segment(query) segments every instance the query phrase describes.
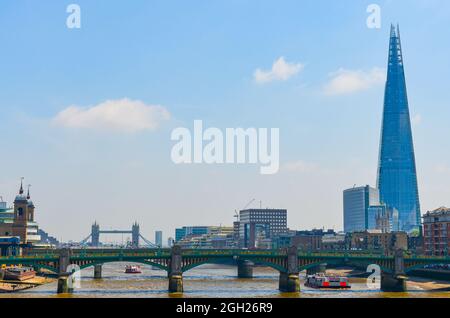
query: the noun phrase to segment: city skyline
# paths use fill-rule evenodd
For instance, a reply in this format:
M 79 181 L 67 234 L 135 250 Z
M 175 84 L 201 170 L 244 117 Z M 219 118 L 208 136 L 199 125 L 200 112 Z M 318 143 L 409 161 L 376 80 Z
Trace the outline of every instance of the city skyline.
M 384 90 L 387 41 L 390 23 L 398 21 L 401 26 L 416 151 L 419 189 L 423 212 L 445 205 L 450 189 L 445 179 L 450 173 L 449 150 L 433 142 L 449 133 L 445 118 L 450 115 L 447 92 L 450 47 L 442 42 L 450 10 L 447 2 L 381 1 L 382 25 L 381 29 L 369 29 L 366 24 L 368 2 L 347 8 L 342 4 L 325 2 L 300 4 L 295 1 L 282 1 L 283 5 L 233 1 L 201 2 L 202 13 L 182 2 L 177 14 L 163 2 L 136 1 L 126 7 L 100 2 L 78 1 L 82 11 L 81 30 L 68 30 L 65 24 L 67 4 L 35 4 L 29 1 L 3 3 L 0 12 L 0 36 L 6 48 L 1 66 L 4 71 L 0 78 L 2 103 L 2 142 L 0 195 L 11 204 L 17 192 L 20 176 L 33 185 L 32 195 L 36 208 L 36 219 L 42 229 L 63 240 L 82 240 L 95 220 L 106 227 L 123 228 L 138 220 L 146 237 L 153 237 L 154 230 L 163 230 L 165 238 L 172 236 L 175 228 L 186 225 L 232 225 L 234 210 L 241 209 L 252 197 L 262 201 L 262 206 L 289 210 L 288 225 L 292 229 L 325 228 L 342 229 L 342 190 L 355 184 L 376 186 L 376 171 Z M 179 126 L 191 127 L 195 119 L 203 119 L 205 125 L 219 127 L 280 127 L 281 168 L 275 176 L 260 176 L 255 165 L 205 165 L 175 166 L 170 159 L 170 131 Z M 135 114 L 121 113 L 112 120 L 105 120 L 105 113 L 119 106 Z M 311 15 L 324 7 L 337 14 L 331 15 Z M 434 48 L 432 60 L 423 47 Z

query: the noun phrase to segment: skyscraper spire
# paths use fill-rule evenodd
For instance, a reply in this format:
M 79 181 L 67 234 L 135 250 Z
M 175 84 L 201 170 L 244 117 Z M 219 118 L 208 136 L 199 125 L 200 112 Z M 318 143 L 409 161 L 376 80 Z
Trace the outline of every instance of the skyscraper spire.
M 395 28 L 392 24 L 390 38 L 387 80 L 385 90 L 384 107 L 377 182 L 381 201 L 393 209 L 397 210 L 399 214 L 400 230 L 410 232 L 419 227 L 420 223 L 420 208 L 413 141 L 407 93 L 399 26 Z

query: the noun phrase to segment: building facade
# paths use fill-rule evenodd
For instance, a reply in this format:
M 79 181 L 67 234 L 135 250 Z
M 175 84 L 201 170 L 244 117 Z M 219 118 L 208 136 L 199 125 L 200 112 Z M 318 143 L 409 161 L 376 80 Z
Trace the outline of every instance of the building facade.
M 346 233 L 359 231 L 363 231 L 369 229 L 369 208 L 372 206 L 376 206 L 380 205 L 379 196 L 379 191 L 367 185 L 360 187 L 355 187 L 344 191 L 343 196 L 344 224 L 344 230 Z
M 177 242 L 181 241 L 181 240 L 191 236 L 198 236 L 206 234 L 208 234 L 210 230 L 210 226 L 185 226 L 181 228 L 177 228 L 175 231 L 175 242 Z
M 283 209 L 249 209 L 247 210 L 241 210 L 239 214 L 239 246 L 246 248 L 256 248 L 259 242 L 265 246 L 267 245 L 268 240 L 279 234 L 288 232 L 287 221 L 287 210 Z
M 395 251 L 399 249 L 406 250 L 408 249 L 408 236 L 406 232 L 399 232 L 383 233 L 378 230 L 369 231 L 357 232 L 347 234 L 346 241 L 347 249 L 351 251 L 362 251 L 382 254 L 387 256 L 394 255 Z
M 423 217 L 423 238 L 424 254 L 432 256 L 450 256 L 450 208 L 442 207 L 432 211 L 427 212 Z
M 156 245 L 161 248 L 162 248 L 163 244 L 163 232 L 161 231 L 155 231 L 155 245 Z
M 272 240 L 272 249 L 288 248 L 292 246 L 297 247 L 300 251 L 307 252 L 332 251 L 343 250 L 345 249 L 345 233 L 338 233 L 333 230 L 313 229 L 314 230 L 291 231 L 276 235 Z
M 399 227 L 401 231 L 411 232 L 420 228 L 420 208 L 415 159 L 411 125 L 401 44 L 399 28 L 391 26 L 387 80 L 385 89 L 384 106 L 377 179 L 377 186 L 380 191 L 380 200 L 389 207 L 397 210 L 399 214 Z
M 235 242 L 233 238 L 233 227 L 211 226 L 206 227 L 198 227 L 202 230 L 196 229 L 199 231 L 191 231 L 191 233 L 183 237 L 177 241 L 177 245 L 182 246 L 180 247 L 190 249 L 201 248 L 213 248 L 222 249 L 231 248 L 235 247 Z M 194 227 L 188 227 L 191 228 L 196 228 Z
M 27 195 L 24 194 L 23 185 L 21 184 L 19 192 L 14 201 L 13 207 L 8 207 L 7 203 L 2 200 L 0 203 L 0 236 L 2 239 L 4 247 L 8 241 L 18 243 L 15 245 L 22 247 L 29 246 L 32 244 L 40 243 L 41 238 L 38 232 L 39 230 L 38 225 L 35 221 L 35 206 L 30 196 L 29 189 Z M 3 250 L 3 254 L 8 253 Z

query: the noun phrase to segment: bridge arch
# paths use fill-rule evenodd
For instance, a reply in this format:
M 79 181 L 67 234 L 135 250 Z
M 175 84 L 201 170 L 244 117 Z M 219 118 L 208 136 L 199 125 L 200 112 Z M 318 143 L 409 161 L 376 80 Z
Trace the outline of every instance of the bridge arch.
M 422 263 L 416 264 L 412 266 L 406 267 L 405 269 L 405 273 L 408 273 L 415 270 L 421 269 L 425 269 L 425 266 L 430 265 L 437 265 L 445 263 L 446 262 L 440 263 L 442 262 L 438 262 L 434 263 Z
M 299 266 L 299 271 L 307 270 L 321 265 L 322 264 L 324 264 L 336 266 L 344 266 L 353 268 L 357 268 L 359 266 L 363 266 L 367 268 L 369 265 L 374 264 L 380 266 L 381 271 L 387 273 L 393 273 L 392 269 L 390 269 L 375 262 L 359 260 L 357 263 L 350 260 L 350 261 L 342 259 L 343 260 L 337 259 L 324 259 L 324 260 L 305 265 Z
M 25 264 L 23 265 L 28 265 L 32 267 L 36 270 L 37 269 L 45 269 L 49 271 L 54 274 L 58 274 L 59 270 L 56 268 L 52 266 L 46 264 L 36 263 L 33 263 L 29 264 Z
M 198 262 L 196 262 L 183 266 L 182 269 L 183 273 L 203 265 L 210 264 L 226 265 L 230 264 L 228 259 L 209 258 L 211 259 L 204 259 Z M 247 259 L 247 258 L 243 260 L 246 260 L 250 261 L 258 265 L 263 265 L 271 268 L 276 270 L 280 272 L 285 272 L 286 270 L 285 268 L 277 264 L 268 261 L 256 259 L 249 258 Z M 233 263 L 233 266 L 237 266 L 237 264 Z
M 97 265 L 101 265 L 109 263 L 118 263 L 127 262 L 140 264 L 152 266 L 156 267 L 162 270 L 168 271 L 167 267 L 161 264 L 155 262 L 144 260 L 140 260 L 132 259 L 134 260 L 129 260 L 123 259 L 125 260 L 101 260 L 90 263 L 84 264 L 80 266 L 80 270 L 86 269 Z

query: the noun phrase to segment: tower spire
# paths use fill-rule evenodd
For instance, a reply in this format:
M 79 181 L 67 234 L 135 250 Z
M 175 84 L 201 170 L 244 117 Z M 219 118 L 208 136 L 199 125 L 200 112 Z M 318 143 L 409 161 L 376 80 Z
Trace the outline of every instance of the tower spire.
M 19 192 L 19 194 L 23 194 L 24 192 L 23 187 L 23 183 L 24 177 L 21 177 L 21 184 Z
M 30 190 L 31 184 L 29 184 L 28 187 L 27 195 L 27 199 L 30 200 L 31 196 L 30 195 Z

